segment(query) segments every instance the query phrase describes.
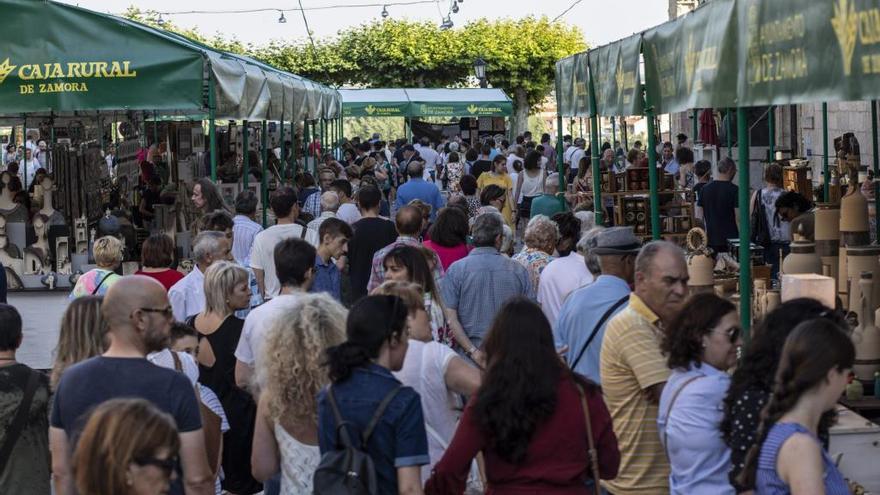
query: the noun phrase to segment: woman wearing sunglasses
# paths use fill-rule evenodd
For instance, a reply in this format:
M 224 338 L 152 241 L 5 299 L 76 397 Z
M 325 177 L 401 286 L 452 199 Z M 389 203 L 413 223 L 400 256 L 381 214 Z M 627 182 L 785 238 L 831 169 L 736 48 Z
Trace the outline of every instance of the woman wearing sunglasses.
M 739 317 L 733 304 L 713 294 L 697 294 L 690 299 L 666 331 L 661 346 L 672 372 L 662 392 L 659 408 L 658 423 L 660 438 L 670 462 L 670 494 L 694 494 L 733 495 L 734 491 L 727 478 L 730 461 L 729 448 L 723 443 L 719 428 L 723 417 L 722 403 L 730 383 L 730 378 L 726 371 L 736 364 L 738 348 L 741 344 L 739 322 Z
M 73 460 L 77 491 L 82 494 L 97 495 L 163 495 L 169 492 L 171 482 L 176 476 L 175 471 L 180 442 L 174 419 L 144 399 L 113 399 L 103 403 L 92 413 L 78 442 Z

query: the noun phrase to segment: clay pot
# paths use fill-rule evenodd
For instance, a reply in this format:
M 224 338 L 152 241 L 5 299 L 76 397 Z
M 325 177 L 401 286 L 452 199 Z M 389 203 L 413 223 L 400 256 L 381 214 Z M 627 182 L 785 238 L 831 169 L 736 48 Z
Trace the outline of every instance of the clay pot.
M 857 313 L 860 322 L 863 318 L 862 312 L 860 276 L 864 271 L 871 274 L 874 280 L 880 280 L 880 246 L 872 245 L 870 246 L 856 246 L 847 248 L 847 259 L 849 294 L 849 310 Z M 875 302 L 880 300 L 880 283 L 872 283 L 872 292 L 869 296 L 868 302 L 872 303 L 871 312 L 876 306 Z
M 828 265 L 830 270 L 828 274 L 838 282 L 840 237 L 840 210 L 839 205 L 827 203 L 819 203 L 814 213 L 815 223 L 815 230 L 814 234 L 815 242 L 815 251 L 822 261 L 823 265 Z
M 867 295 L 872 293 L 874 288 L 873 275 L 869 272 L 865 272 L 860 275 L 858 283 L 860 287 L 861 314 L 865 316 L 859 318 L 859 325 L 853 333 L 853 339 L 856 349 L 856 357 L 853 370 L 859 380 L 869 382 L 874 379 L 874 373 L 880 370 L 880 331 L 875 325 L 873 300 Z
M 822 262 L 815 250 L 815 243 L 800 239 L 791 243 L 790 248 L 790 253 L 784 258 L 781 269 L 781 272 L 785 274 L 803 274 L 807 273 L 822 274 Z
M 688 257 L 687 263 L 689 279 L 688 286 L 710 286 L 714 285 L 714 270 L 715 262 L 711 257 L 705 254 L 695 254 Z
M 851 273 L 847 268 L 847 259 L 846 250 L 847 246 L 864 246 L 870 243 L 867 200 L 861 192 L 857 182 L 853 181 L 850 185 L 848 193 L 841 200 L 839 231 L 840 238 L 839 243 L 840 247 L 838 269 L 838 292 L 846 307 L 849 299 L 847 279 Z M 858 298 L 854 303 L 858 306 Z

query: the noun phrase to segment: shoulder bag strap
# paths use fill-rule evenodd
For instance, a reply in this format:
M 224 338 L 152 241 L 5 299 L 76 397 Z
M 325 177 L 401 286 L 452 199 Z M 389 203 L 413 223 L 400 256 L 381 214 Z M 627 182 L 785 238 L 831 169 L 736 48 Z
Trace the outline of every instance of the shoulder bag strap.
M 595 495 L 600 495 L 601 493 L 598 457 L 598 452 L 595 445 L 591 424 L 590 414 L 585 391 L 581 385 L 576 381 L 574 382 L 580 396 L 584 416 L 588 442 L 588 452 L 590 463 L 590 468 L 593 479 L 593 486 Z
M 23 392 L 22 400 L 11 423 L 10 423 L 5 432 L 5 439 L 0 450 L 0 472 L 4 471 L 13 450 L 24 429 L 34 396 L 39 384 L 39 373 L 30 369 L 30 374 L 27 383 Z
M 345 427 L 348 423 L 343 419 L 335 399 L 332 386 L 332 384 L 328 386 L 327 394 L 327 398 L 331 408 L 336 424 L 337 446 L 339 443 L 340 438 L 343 446 L 354 448 L 347 430 Z
M 181 362 L 180 358 L 176 352 L 174 351 L 169 349 L 170 354 L 171 353 L 174 364 L 175 370 L 179 372 L 183 372 L 182 362 Z
M 614 312 L 617 309 L 629 300 L 629 294 L 613 304 L 600 319 L 577 356 L 570 366 L 573 371 L 583 356 L 585 352 L 597 334 L 599 330 L 606 321 Z
M 402 386 L 398 385 L 385 396 L 378 406 L 373 416 L 362 434 L 362 440 L 364 448 L 366 448 L 367 443 L 373 431 L 390 403 L 402 388 Z
M 668 445 L 667 440 L 668 434 L 667 434 L 669 422 L 669 416 L 674 405 L 676 401 L 683 389 L 691 383 L 698 379 L 704 377 L 701 375 L 697 375 L 687 380 L 677 389 L 672 398 L 666 412 L 666 428 L 664 428 L 663 437 L 663 444 L 664 450 L 666 454 L 667 459 L 669 459 Z
M 102 286 L 107 279 L 115 273 L 111 271 L 111 272 L 107 274 L 103 277 L 99 283 L 91 293 L 90 295 L 96 295 L 98 291 Z

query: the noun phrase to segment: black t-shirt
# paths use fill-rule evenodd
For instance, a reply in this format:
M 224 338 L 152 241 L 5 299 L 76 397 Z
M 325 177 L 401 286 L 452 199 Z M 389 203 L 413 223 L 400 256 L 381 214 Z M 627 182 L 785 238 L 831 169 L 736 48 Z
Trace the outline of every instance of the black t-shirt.
M 477 180 L 479 177 L 482 173 L 492 171 L 493 162 L 488 160 L 484 160 L 480 159 L 482 160 L 478 160 L 472 165 L 470 175 L 473 175 Z
M 727 239 L 739 237 L 735 216 L 735 211 L 738 206 L 738 186 L 729 181 L 722 181 L 714 180 L 703 187 L 699 192 L 698 206 L 702 207 L 708 236 L 708 246 L 721 253 L 727 251 Z
M 372 267 L 372 258 L 377 251 L 397 240 L 397 233 L 393 222 L 380 218 L 363 218 L 353 224 L 353 235 L 348 244 L 348 253 L 353 300 L 357 300 L 367 294 L 367 286 L 370 278 Z
M 112 358 L 97 356 L 72 366 L 65 371 L 56 390 L 49 425 L 64 430 L 73 446 L 94 408 L 105 401 L 116 398 L 144 398 L 173 417 L 180 433 L 195 431 L 201 428 L 200 410 L 192 384 L 183 373 L 157 366 L 142 358 Z M 170 493 L 174 495 L 183 494 L 181 477 L 172 483 Z
M 699 203 L 700 193 L 703 187 L 705 187 L 707 183 L 699 182 L 695 184 L 694 183 L 693 189 L 695 196 L 695 200 Z
M 0 471 L 0 493 L 8 494 L 29 493 L 47 494 L 51 492 L 49 480 L 51 476 L 49 458 L 47 411 L 50 397 L 48 377 L 22 364 L 13 364 L 0 367 L 0 446 L 4 443 L 9 429 L 24 397 L 24 391 L 32 374 L 38 374 L 38 385 L 31 402 L 29 411 L 3 471 Z
M 50 420 L 51 426 L 64 429 L 70 439 L 75 438 L 85 425 L 94 407 L 110 399 L 128 397 L 146 399 L 175 419 L 179 432 L 184 433 L 201 429 L 200 413 L 193 387 L 185 375 L 177 371 L 156 366 L 144 358 L 113 358 L 98 356 L 72 366 L 65 371 L 57 387 Z

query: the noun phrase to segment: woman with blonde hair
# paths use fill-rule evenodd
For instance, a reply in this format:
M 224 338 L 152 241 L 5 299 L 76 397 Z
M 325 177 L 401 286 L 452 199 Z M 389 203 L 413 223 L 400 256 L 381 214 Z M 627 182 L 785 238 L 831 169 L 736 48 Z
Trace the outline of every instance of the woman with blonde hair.
M 88 295 L 104 295 L 107 291 L 120 277 L 115 271 L 123 260 L 123 250 L 124 246 L 121 240 L 111 236 L 106 236 L 95 240 L 93 247 L 93 254 L 97 267 L 80 276 L 69 296 L 71 300 Z
M 317 394 L 329 381 L 327 371 L 322 365 L 325 349 L 342 343 L 345 339 L 346 310 L 328 294 L 307 294 L 287 302 L 280 310 L 285 316 L 271 322 L 264 348 L 264 358 L 258 361 L 257 377 L 263 388 L 259 400 L 251 461 L 252 472 L 257 479 L 267 480 L 280 470 L 282 474 L 281 494 L 310 494 L 312 490 L 312 475 L 320 460 L 318 441 Z
M 224 261 L 217 261 L 206 270 L 204 276 L 205 309 L 200 313 L 189 318 L 186 323 L 198 332 L 198 348 L 199 382 L 211 389 L 220 400 L 226 411 L 230 428 L 223 438 L 224 447 L 222 465 L 225 476 L 223 488 L 232 492 L 241 492 L 259 486 L 251 476 L 248 467 L 256 406 L 250 395 L 237 387 L 234 380 L 235 358 L 234 353 L 240 339 L 244 322 L 233 313 L 238 310 L 248 308 L 251 296 L 247 271 L 235 263 Z
M 58 342 L 55 352 L 55 360 L 51 374 L 50 384 L 53 390 L 57 386 L 64 371 L 72 365 L 103 353 L 106 348 L 106 326 L 101 313 L 102 296 L 84 296 L 70 302 L 62 319 Z
M 176 477 L 175 468 L 180 447 L 180 442 L 174 419 L 144 399 L 113 399 L 100 404 L 91 415 L 78 441 L 73 457 L 73 469 L 78 493 L 92 495 L 155 495 L 166 494 Z

